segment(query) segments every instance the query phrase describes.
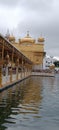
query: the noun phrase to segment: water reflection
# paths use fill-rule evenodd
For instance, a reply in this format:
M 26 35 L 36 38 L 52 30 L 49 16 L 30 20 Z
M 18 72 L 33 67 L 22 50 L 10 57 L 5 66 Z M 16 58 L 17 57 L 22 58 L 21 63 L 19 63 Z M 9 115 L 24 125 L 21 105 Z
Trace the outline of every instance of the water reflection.
M 1 93 L 0 94 L 0 126 L 1 124 L 0 128 L 6 129 L 10 123 L 13 124 L 17 123 L 16 122 L 16 119 L 15 114 L 16 116 L 20 114 L 21 116 L 19 118 L 20 121 L 25 119 L 26 120 L 30 119 L 29 114 L 31 115 L 32 114 L 38 114 L 39 108 L 39 101 L 40 103 L 42 98 L 41 95 L 41 91 L 42 87 L 40 79 L 38 83 L 37 84 L 36 80 L 34 85 L 34 78 L 30 78 L 32 79 L 29 79 L 25 81 L 24 80 L 21 84 L 17 84 L 17 85 L 13 87 L 8 89 L 8 90 Z M 36 115 L 37 119 L 39 116 Z M 24 116 L 25 115 L 27 116 Z
M 58 123 L 59 119 L 59 114 L 58 116 L 59 110 L 59 77 L 43 77 L 35 76 L 31 78 L 23 81 L 22 83 L 16 85 L 1 93 L 0 94 L 0 129 L 3 130 L 21 130 L 39 130 L 39 129 L 42 130 L 59 130 L 59 125 Z M 47 126 L 48 123 L 48 128 Z

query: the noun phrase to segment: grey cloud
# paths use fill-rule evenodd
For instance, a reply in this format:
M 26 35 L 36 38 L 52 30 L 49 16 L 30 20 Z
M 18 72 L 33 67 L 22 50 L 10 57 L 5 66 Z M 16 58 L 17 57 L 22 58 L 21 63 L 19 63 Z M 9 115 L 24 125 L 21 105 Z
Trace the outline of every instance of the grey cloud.
M 47 0 L 49 1 L 45 0 L 28 0 L 30 1 L 26 0 L 22 0 L 21 5 L 25 6 L 28 10 L 29 9 L 34 10 L 32 9 L 37 10 L 38 10 L 38 9 L 43 11 L 44 10 L 49 9 L 49 11 L 53 3 L 53 0 Z
M 28 29 L 30 31 L 30 35 L 34 38 L 36 38 L 37 39 L 41 34 L 44 38 L 45 36 L 45 46 L 48 52 L 52 53 L 50 54 L 54 53 L 54 56 L 57 52 L 56 50 L 55 52 L 55 47 L 56 49 L 59 48 L 59 16 L 58 18 L 59 14 L 59 0 L 55 1 L 57 0 L 16 0 L 18 1 L 14 0 L 0 0 L 0 5 L 9 7 L 9 10 L 12 6 L 12 10 L 14 8 L 15 10 L 15 5 L 19 10 L 18 15 L 15 16 L 17 16 L 16 19 L 18 19 L 16 23 L 17 23 L 17 27 L 14 29 L 13 29 L 15 36 L 17 36 L 19 38 L 25 36 Z M 53 50 L 54 49 L 53 53 L 51 50 L 51 49 Z M 13 20 L 9 21 L 9 22 L 13 22 L 11 21 Z M 21 7 L 21 11 L 20 9 Z
M 0 6 L 3 5 L 1 6 L 13 7 L 17 5 L 19 1 L 20 0 L 16 1 L 18 0 L 0 0 Z
M 52 56 L 52 52 L 53 54 L 54 55 L 58 55 L 59 53 L 58 49 L 56 48 L 59 48 L 59 28 L 58 30 L 59 26 L 59 20 L 57 16 L 55 20 L 54 16 L 53 19 L 47 21 L 47 20 L 43 22 L 41 22 L 40 17 L 38 19 L 37 17 L 33 15 L 32 19 L 29 14 L 28 18 L 27 16 L 25 20 L 24 18 L 24 22 L 19 23 L 17 30 L 19 30 L 19 37 L 23 36 L 21 37 L 25 36 L 26 35 L 26 31 L 29 30 L 30 31 L 30 35 L 35 38 L 38 39 L 36 38 L 40 37 L 41 34 L 45 39 L 45 46 L 47 53 L 49 52 Z M 25 32 L 25 35 L 24 34 Z M 55 51 L 52 51 L 53 50 Z
M 47 0 L 49 1 L 45 0 L 0 0 L 0 5 L 4 6 L 13 7 L 18 6 L 19 7 L 23 6 L 21 7 L 25 7 L 25 9 L 30 10 L 28 9 L 33 10 L 38 10 L 38 9 L 42 11 L 44 10 L 45 12 L 46 8 L 48 10 L 49 9 L 50 10 L 53 3 L 53 0 Z

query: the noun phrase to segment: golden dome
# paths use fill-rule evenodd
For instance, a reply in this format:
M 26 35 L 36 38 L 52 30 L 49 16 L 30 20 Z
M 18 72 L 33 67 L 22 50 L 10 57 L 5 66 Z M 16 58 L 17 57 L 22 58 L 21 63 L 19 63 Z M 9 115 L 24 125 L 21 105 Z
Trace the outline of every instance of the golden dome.
M 22 39 L 20 39 L 20 43 L 27 42 L 34 43 L 35 42 L 35 38 L 34 40 L 33 38 L 29 36 L 29 32 L 27 32 L 27 36 Z
M 10 41 L 15 41 L 15 37 L 12 35 L 13 36 L 9 36 L 9 41 L 12 42 Z
M 41 38 L 38 38 L 38 42 L 44 42 L 45 41 L 43 37 L 39 37 Z
M 54 69 L 55 67 L 55 65 L 53 63 L 51 66 L 50 64 L 50 69 Z

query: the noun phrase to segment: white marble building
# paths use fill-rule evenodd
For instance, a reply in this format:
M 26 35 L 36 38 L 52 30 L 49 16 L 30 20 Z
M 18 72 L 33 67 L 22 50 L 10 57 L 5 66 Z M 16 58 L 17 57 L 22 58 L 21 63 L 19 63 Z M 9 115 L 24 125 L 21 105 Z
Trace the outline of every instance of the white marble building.
M 44 59 L 43 64 L 43 69 L 49 69 L 50 66 L 53 65 L 55 60 L 54 57 L 50 56 L 46 56 Z

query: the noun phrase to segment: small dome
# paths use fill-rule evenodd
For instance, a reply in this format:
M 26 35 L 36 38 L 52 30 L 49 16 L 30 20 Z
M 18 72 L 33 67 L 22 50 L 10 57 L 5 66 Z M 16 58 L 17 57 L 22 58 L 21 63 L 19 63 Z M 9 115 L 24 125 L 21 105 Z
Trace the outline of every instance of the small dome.
M 51 66 L 50 64 L 50 69 L 54 69 L 55 67 L 55 65 L 53 63 Z
M 13 36 L 9 36 L 9 41 L 15 41 L 15 37 Z
M 34 43 L 35 42 L 35 38 L 34 40 L 33 38 L 29 36 L 29 32 L 27 32 L 27 36 L 22 39 L 20 39 L 20 41 L 21 43 L 26 42 Z
M 39 37 L 41 38 L 38 38 L 38 42 L 44 42 L 45 41 L 43 37 Z
M 15 36 L 14 38 L 13 33 L 11 36 L 8 29 L 7 32 L 5 36 L 5 38 L 6 38 L 11 42 L 15 41 Z

